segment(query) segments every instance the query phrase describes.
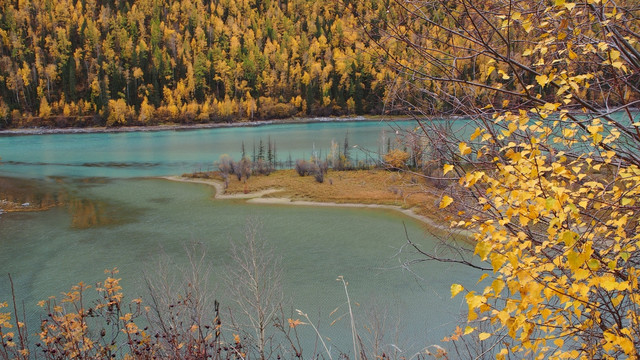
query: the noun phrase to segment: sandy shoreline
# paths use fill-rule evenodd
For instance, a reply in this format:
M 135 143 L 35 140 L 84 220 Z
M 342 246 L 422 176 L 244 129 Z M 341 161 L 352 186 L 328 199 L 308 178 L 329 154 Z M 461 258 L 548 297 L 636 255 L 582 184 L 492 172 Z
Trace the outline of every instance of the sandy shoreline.
M 218 180 L 197 178 L 188 178 L 180 176 L 168 176 L 160 178 L 172 181 L 203 184 L 215 187 L 215 199 L 244 199 L 251 203 L 259 204 L 282 205 L 309 206 L 332 207 L 366 208 L 394 210 L 419 221 L 423 223 L 429 227 L 439 231 L 449 232 L 453 231 L 457 234 L 461 235 L 465 237 L 470 237 L 470 234 L 460 229 L 452 229 L 445 224 L 441 224 L 432 219 L 416 213 L 411 209 L 405 209 L 399 206 L 378 204 L 344 203 L 308 201 L 304 200 L 295 200 L 284 197 L 262 197 L 265 195 L 279 192 L 284 190 L 278 189 L 270 189 L 244 194 L 225 194 L 224 184 Z
M 279 124 L 300 124 L 330 122 L 386 121 L 387 120 L 392 121 L 411 120 L 408 118 L 396 116 L 391 116 L 382 118 L 363 116 L 356 116 L 352 117 L 324 117 L 302 118 L 294 118 L 278 120 L 271 120 L 251 121 L 224 123 L 212 123 L 185 125 L 166 125 L 144 126 L 110 127 L 65 128 L 21 128 L 0 130 L 0 135 L 14 136 L 21 135 L 67 134 L 104 133 L 141 132 L 172 131 L 222 128 L 245 127 L 255 127 Z

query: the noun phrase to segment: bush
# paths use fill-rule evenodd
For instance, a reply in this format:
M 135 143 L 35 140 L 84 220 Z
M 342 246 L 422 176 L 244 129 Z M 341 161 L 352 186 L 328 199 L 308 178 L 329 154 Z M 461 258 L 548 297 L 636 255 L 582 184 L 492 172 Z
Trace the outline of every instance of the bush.
M 273 170 L 273 165 L 269 162 L 262 159 L 260 159 L 254 163 L 253 168 L 255 173 L 262 175 L 270 175 L 270 174 Z
M 318 171 L 314 173 L 314 177 L 317 182 L 319 183 L 323 183 L 324 179 L 324 172 L 320 170 L 318 170 Z
M 397 149 L 393 149 L 384 155 L 383 159 L 385 164 L 389 167 L 395 169 L 401 169 L 406 167 L 406 163 L 409 158 L 409 154 L 407 152 Z
M 319 172 L 323 172 L 321 169 L 321 167 L 314 163 L 303 160 L 297 159 L 299 160 L 296 160 L 295 168 L 297 173 L 301 176 L 303 176 L 315 174 Z
M 224 155 L 221 155 L 217 163 L 216 164 L 220 172 L 222 173 L 223 177 L 225 177 L 230 174 L 233 174 L 235 169 L 235 162 L 226 154 L 222 154 Z

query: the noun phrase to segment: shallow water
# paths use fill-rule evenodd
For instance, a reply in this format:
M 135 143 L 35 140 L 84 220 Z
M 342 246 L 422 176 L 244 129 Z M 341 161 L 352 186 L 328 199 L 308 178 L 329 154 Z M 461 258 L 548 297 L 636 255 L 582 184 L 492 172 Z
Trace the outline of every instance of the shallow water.
M 195 241 L 203 244 L 213 268 L 212 285 L 216 298 L 229 307 L 233 302 L 224 290 L 221 275 L 229 264 L 230 241 L 241 242 L 246 219 L 257 218 L 263 225 L 263 234 L 283 260 L 285 294 L 289 307 L 303 310 L 320 323 L 333 345 L 348 351 L 348 340 L 343 335 L 349 326 L 344 319 L 332 327 L 327 326 L 337 315 L 329 316 L 331 311 L 345 302 L 344 288 L 335 279 L 342 274 L 348 282 L 351 299 L 361 305 L 356 308 L 359 326 L 366 325 L 366 309 L 382 303 L 401 324 L 403 342 L 417 349 L 438 341 L 455 327 L 462 306 L 460 298 L 451 301 L 449 288 L 453 281 L 472 286 L 479 275 L 467 268 L 448 264 L 428 262 L 413 266 L 414 274 L 402 269 L 399 263 L 415 255 L 407 251 L 395 256 L 405 242 L 404 224 L 412 239 L 428 248 L 435 246 L 435 239 L 427 234 L 420 223 L 393 211 L 374 209 L 358 209 L 248 204 L 242 201 L 214 200 L 214 188 L 200 184 L 176 183 L 160 179 L 135 177 L 177 174 L 208 164 L 228 147 L 236 147 L 244 138 L 245 144 L 270 134 L 282 152 L 309 153 L 308 139 L 317 139 L 320 144 L 344 138 L 344 124 L 311 124 L 302 129 L 294 125 L 278 126 L 273 132 L 255 129 L 224 129 L 150 133 L 59 135 L 28 136 L 0 138 L 0 154 L 9 164 L 0 165 L 0 174 L 36 179 L 14 181 L 48 194 L 62 204 L 45 212 L 1 214 L 0 219 L 0 261 L 2 272 L 12 274 L 18 297 L 26 303 L 31 329 L 36 329 L 39 310 L 34 303 L 66 290 L 79 281 L 91 284 L 104 279 L 103 269 L 119 268 L 125 294 L 131 298 L 143 295 L 142 272 L 154 267 L 162 253 L 168 253 L 178 266 L 187 263 L 183 246 Z M 384 124 L 375 123 L 348 124 L 350 142 L 376 147 Z M 0 278 L 0 301 L 10 300 L 8 278 Z M 116 163 L 131 164 L 125 167 L 108 165 Z M 88 162 L 102 165 L 86 166 Z

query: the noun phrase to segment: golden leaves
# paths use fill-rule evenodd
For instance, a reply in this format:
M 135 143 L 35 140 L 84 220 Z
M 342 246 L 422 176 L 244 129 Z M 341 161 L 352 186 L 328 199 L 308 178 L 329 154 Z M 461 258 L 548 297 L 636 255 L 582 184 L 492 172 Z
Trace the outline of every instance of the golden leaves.
M 462 285 L 458 284 L 452 284 L 451 287 L 451 298 L 453 298 L 462 291 L 464 290 L 464 287 Z
M 460 154 L 464 156 L 470 154 L 472 151 L 470 147 L 464 142 L 460 142 L 459 145 Z
M 549 83 L 549 79 L 547 75 L 544 74 L 535 76 L 537 82 L 541 87 L 545 87 L 545 85 Z
M 444 195 L 440 203 L 439 208 L 442 209 L 448 207 L 453 201 L 454 200 L 450 197 L 446 195 Z
M 443 167 L 443 175 L 445 175 L 449 172 L 454 169 L 454 167 L 453 165 L 445 164 Z
M 538 346 L 546 341 L 556 346 L 555 354 L 566 354 L 562 348 L 569 337 L 564 335 L 571 326 L 590 326 L 587 319 L 602 311 L 602 300 L 594 300 L 593 293 L 607 294 L 609 308 L 640 305 L 640 295 L 634 297 L 638 284 L 619 275 L 622 269 L 632 271 L 629 261 L 640 245 L 640 238 L 632 238 L 639 228 L 638 222 L 631 222 L 640 192 L 640 170 L 633 166 L 617 168 L 613 178 L 607 177 L 617 156 L 615 148 L 587 153 L 574 160 L 562 151 L 548 151 L 553 143 L 572 144 L 565 142 L 585 135 L 597 142 L 616 144 L 619 134 L 598 118 L 586 123 L 583 129 L 576 126 L 557 128 L 543 126 L 507 113 L 495 116 L 495 123 L 502 125 L 505 142 L 517 130 L 542 134 L 519 143 L 511 142 L 501 149 L 504 158 L 494 158 L 495 169 L 483 172 L 469 171 L 460 177 L 460 185 L 482 189 L 476 208 L 485 215 L 490 209 L 494 214 L 458 222 L 475 232 L 475 253 L 480 259 L 491 262 L 494 278 L 481 295 L 470 292 L 466 297 L 469 308 L 468 320 L 473 321 L 483 316 L 502 327 L 520 344 Z M 609 349 L 625 352 L 631 349 L 622 336 L 609 335 Z M 551 117 L 560 107 L 559 103 L 548 102 L 539 109 Z M 482 129 L 475 129 L 472 138 L 480 141 L 478 147 L 483 147 Z M 538 330 L 540 335 L 536 341 L 519 335 Z M 536 79 L 540 86 L 548 85 L 549 77 L 541 76 Z M 455 296 L 464 289 L 455 284 L 450 290 Z M 478 334 L 478 339 L 490 339 L 491 332 Z M 470 146 L 463 142 L 459 147 L 462 153 Z M 640 326 L 637 320 L 625 315 L 625 319 Z M 576 84 L 566 82 L 567 92 Z M 598 214 L 598 222 L 586 215 Z M 548 257 L 540 254 L 555 254 Z
M 491 251 L 492 250 L 492 246 L 491 242 L 487 241 L 481 241 L 476 244 L 476 245 L 474 254 L 478 255 L 482 260 L 486 260 L 486 259 L 488 255 Z

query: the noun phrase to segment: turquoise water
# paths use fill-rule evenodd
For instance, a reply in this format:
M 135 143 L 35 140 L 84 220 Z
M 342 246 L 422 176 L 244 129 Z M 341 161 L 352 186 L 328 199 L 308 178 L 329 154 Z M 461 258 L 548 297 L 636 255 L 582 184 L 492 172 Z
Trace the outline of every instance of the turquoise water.
M 8 137 L 0 137 L 0 155 L 3 163 L 0 169 L 3 175 L 40 178 L 50 176 L 101 177 L 130 177 L 172 175 L 201 170 L 210 170 L 222 154 L 227 154 L 239 161 L 243 141 L 247 157 L 252 157 L 254 145 L 257 149 L 261 139 L 266 149 L 268 140 L 275 144 L 278 160 L 285 161 L 291 156 L 294 161 L 298 158 L 308 159 L 314 152 L 323 159 L 330 150 L 332 140 L 339 144 L 340 149 L 347 136 L 351 158 L 363 160 L 376 155 L 372 154 L 388 144 L 387 138 L 391 138 L 392 146 L 397 146 L 395 131 L 401 128 L 410 128 L 414 125 L 408 121 L 389 124 L 382 122 L 358 121 L 333 123 L 312 123 L 177 131 L 80 134 L 35 135 Z
M 344 319 L 330 327 L 331 311 L 345 302 L 344 288 L 335 279 L 342 274 L 348 281 L 351 299 L 360 304 L 355 310 L 361 332 L 367 322 L 367 310 L 381 303 L 400 324 L 402 341 L 397 343 L 400 347 L 418 349 L 436 342 L 455 328 L 461 310 L 465 308 L 459 299 L 451 300 L 449 289 L 452 281 L 472 286 L 479 275 L 468 268 L 447 264 L 426 262 L 411 267 L 415 274 L 402 268 L 401 263 L 416 256 L 407 250 L 396 256 L 405 242 L 404 225 L 412 239 L 430 250 L 438 244 L 418 222 L 392 211 L 385 210 L 263 205 L 213 199 L 214 188 L 198 184 L 175 183 L 149 176 L 177 174 L 210 165 L 221 153 L 239 154 L 239 143 L 248 144 L 270 135 L 276 141 L 280 154 L 310 154 L 314 141 L 316 149 L 329 146 L 332 138 L 341 142 L 348 128 L 350 144 L 377 148 L 382 128 L 389 134 L 394 131 L 382 123 L 343 123 L 294 125 L 253 128 L 113 134 L 53 135 L 0 137 L 1 175 L 12 177 L 12 182 L 57 199 L 65 204 L 43 212 L 1 214 L 0 219 L 0 262 L 2 273 L 12 273 L 18 297 L 25 302 L 32 329 L 36 329 L 40 314 L 34 303 L 66 290 L 81 280 L 90 284 L 104 279 L 103 269 L 119 268 L 125 293 L 131 298 L 144 295 L 143 272 L 153 269 L 162 253 L 169 254 L 178 266 L 186 264 L 185 245 L 199 241 L 207 250 L 207 258 L 213 268 L 211 283 L 215 297 L 226 307 L 233 307 L 233 301 L 223 287 L 222 274 L 230 262 L 230 242 L 242 242 L 244 224 L 251 218 L 257 218 L 263 225 L 264 236 L 282 258 L 284 291 L 288 309 L 301 309 L 320 323 L 323 334 L 331 338 L 332 346 L 348 351 L 347 323 Z M 0 276 L 0 301 L 10 300 L 8 277 Z

